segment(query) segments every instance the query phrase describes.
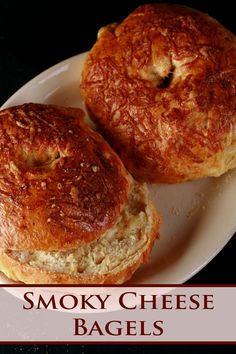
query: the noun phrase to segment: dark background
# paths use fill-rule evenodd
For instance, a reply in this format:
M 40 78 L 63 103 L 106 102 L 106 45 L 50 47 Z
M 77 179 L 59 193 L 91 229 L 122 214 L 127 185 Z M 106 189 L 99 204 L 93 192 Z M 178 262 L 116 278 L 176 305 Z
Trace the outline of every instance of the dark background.
M 96 1 L 82 0 L 52 1 L 26 1 L 0 0 L 0 106 L 20 87 L 42 71 L 62 60 L 90 49 L 96 39 L 96 33 L 101 26 L 113 22 L 118 22 L 137 6 L 145 1 L 122 0 L 104 1 L 100 0 Z M 170 345 L 164 346 L 139 345 L 125 346 L 90 346 L 86 345 L 70 346 L 44 346 L 1 345 L 0 354 L 7 353 L 66 353 L 108 353 L 112 352 L 141 353 L 147 352 L 152 353 L 160 352 L 169 354 L 176 353 L 189 353 L 202 351 L 218 353 L 223 351 L 236 352 L 236 347 L 228 346 L 224 348 L 220 346 L 174 346 Z M 204 283 L 208 284 L 219 283 L 236 284 L 235 260 L 236 237 L 233 238 L 213 261 L 187 283 Z M 209 13 L 236 34 L 236 26 L 234 6 L 234 1 L 188 1 L 181 0 L 168 2 L 185 4 Z

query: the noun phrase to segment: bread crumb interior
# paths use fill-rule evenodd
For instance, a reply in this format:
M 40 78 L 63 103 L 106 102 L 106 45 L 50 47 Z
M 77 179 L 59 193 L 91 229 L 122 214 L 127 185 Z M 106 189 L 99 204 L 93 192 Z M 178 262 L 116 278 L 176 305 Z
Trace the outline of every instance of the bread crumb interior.
M 11 256 L 22 263 L 26 263 L 32 267 L 42 269 L 47 271 L 75 275 L 86 276 L 101 275 L 112 271 L 117 267 L 122 268 L 127 266 L 131 262 L 139 258 L 149 240 L 148 236 L 150 232 L 151 226 L 149 223 L 147 189 L 145 185 L 134 182 L 129 194 L 128 201 L 116 224 L 97 240 L 91 243 L 83 245 L 76 249 L 64 251 L 10 251 Z

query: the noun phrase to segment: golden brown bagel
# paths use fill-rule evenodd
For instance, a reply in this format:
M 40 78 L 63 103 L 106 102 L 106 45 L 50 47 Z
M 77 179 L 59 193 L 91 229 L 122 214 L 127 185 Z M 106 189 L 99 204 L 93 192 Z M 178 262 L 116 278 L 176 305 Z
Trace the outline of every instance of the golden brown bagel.
M 36 104 L 25 104 L 0 111 L 0 248 L 14 250 L 62 250 L 74 248 L 82 244 L 93 241 L 117 222 L 120 213 L 123 209 L 128 197 L 129 185 L 129 177 L 120 160 L 110 147 L 99 134 L 91 130 L 84 122 L 84 114 L 82 110 L 78 109 Z
M 93 131 L 85 124 L 83 111 L 79 109 L 37 104 L 25 104 L 0 111 L 0 237 L 0 270 L 11 279 L 28 283 L 63 284 L 121 283 L 129 279 L 139 266 L 147 261 L 159 230 L 159 215 L 149 200 L 147 186 L 136 181 L 128 174 L 119 158 L 99 134 Z
M 220 24 L 206 14 L 183 6 L 162 4 L 142 5 L 132 13 L 119 25 L 115 24 L 102 28 L 98 34 L 98 39 L 87 58 L 81 79 L 81 92 L 91 116 L 119 154 L 130 172 L 139 179 L 151 182 L 165 181 L 171 183 L 200 178 L 206 176 L 219 176 L 236 165 L 236 38 Z

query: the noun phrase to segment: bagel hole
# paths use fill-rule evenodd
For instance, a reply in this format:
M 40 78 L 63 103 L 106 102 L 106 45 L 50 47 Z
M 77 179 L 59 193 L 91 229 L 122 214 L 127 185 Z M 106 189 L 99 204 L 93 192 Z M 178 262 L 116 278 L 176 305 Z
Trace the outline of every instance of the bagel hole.
M 172 68 L 170 72 L 169 71 L 168 75 L 161 79 L 163 80 L 157 85 L 158 88 L 165 89 L 169 87 L 170 87 L 171 84 L 173 80 L 174 72 L 174 68 Z
M 17 165 L 20 167 L 40 168 L 47 167 L 51 166 L 53 163 L 60 159 L 61 156 L 59 151 L 55 149 L 49 149 L 51 148 L 41 151 L 37 151 L 33 150 L 33 151 L 26 150 L 22 150 L 20 156 L 19 155 L 17 160 Z

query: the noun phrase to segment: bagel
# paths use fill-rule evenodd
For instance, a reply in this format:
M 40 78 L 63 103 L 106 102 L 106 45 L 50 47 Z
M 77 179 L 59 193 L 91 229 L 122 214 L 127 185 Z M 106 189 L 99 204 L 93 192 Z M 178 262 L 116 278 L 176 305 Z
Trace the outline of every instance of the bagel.
M 139 180 L 155 183 L 162 182 L 173 183 L 196 179 L 208 176 L 219 176 L 236 166 L 236 37 L 214 19 L 206 14 L 184 6 L 167 4 L 151 4 L 138 7 L 120 24 L 113 24 L 102 28 L 98 33 L 98 39 L 87 57 L 83 70 L 81 81 L 81 92 L 90 115 L 104 135 L 118 153 L 129 171 Z
M 159 225 L 159 216 L 148 197 L 146 186 L 133 180 L 116 154 L 100 135 L 92 130 L 85 124 L 83 111 L 79 109 L 29 103 L 0 111 L 0 131 L 1 135 L 0 150 L 0 269 L 11 279 L 28 283 L 66 283 L 120 283 L 130 278 L 136 269 L 147 260 L 158 233 Z

